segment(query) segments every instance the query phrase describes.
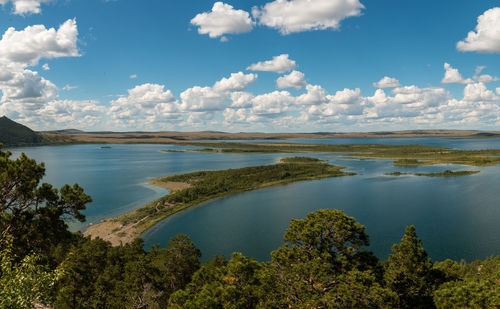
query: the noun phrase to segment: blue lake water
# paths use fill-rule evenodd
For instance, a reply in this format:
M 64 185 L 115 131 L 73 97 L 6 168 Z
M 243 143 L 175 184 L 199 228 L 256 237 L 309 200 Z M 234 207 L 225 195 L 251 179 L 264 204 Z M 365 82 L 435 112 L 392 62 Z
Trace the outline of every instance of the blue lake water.
M 247 192 L 208 202 L 177 214 L 165 220 L 143 235 L 147 246 L 158 243 L 164 247 L 169 238 L 180 233 L 187 234 L 202 251 L 204 261 L 215 255 L 227 255 L 236 250 L 260 260 L 268 260 L 270 252 L 282 244 L 282 236 L 292 218 L 302 218 L 309 212 L 323 208 L 341 209 L 367 227 L 371 242 L 370 249 L 383 259 L 389 254 L 392 244 L 399 241 L 407 225 L 415 225 L 427 251 L 435 261 L 447 258 L 472 260 L 500 254 L 500 166 L 488 167 L 469 167 L 450 165 L 396 168 L 391 165 L 389 160 L 362 160 L 332 157 L 326 154 L 312 156 L 328 159 L 331 164 L 345 166 L 359 175 L 296 183 Z M 104 149 L 99 145 L 71 145 L 13 148 L 14 157 L 22 152 L 46 164 L 47 174 L 44 180 L 59 187 L 66 183 L 79 183 L 94 200 L 86 210 L 87 224 L 127 212 L 168 193 L 167 190 L 148 185 L 147 180 L 161 176 L 203 170 L 214 170 L 275 163 L 278 158 L 291 155 L 274 154 L 165 153 L 162 149 L 178 149 L 183 147 L 164 145 L 114 145 L 109 149 Z M 424 144 L 464 149 L 477 149 L 500 148 L 500 139 L 460 140 L 446 140 L 435 138 L 412 139 L 361 139 L 291 140 L 291 142 L 314 143 L 338 143 Z M 404 176 L 396 177 L 382 175 L 394 171 L 419 172 L 441 171 L 446 169 L 457 170 L 481 170 L 480 174 L 452 178 Z M 85 225 L 70 223 L 73 230 L 81 229 Z

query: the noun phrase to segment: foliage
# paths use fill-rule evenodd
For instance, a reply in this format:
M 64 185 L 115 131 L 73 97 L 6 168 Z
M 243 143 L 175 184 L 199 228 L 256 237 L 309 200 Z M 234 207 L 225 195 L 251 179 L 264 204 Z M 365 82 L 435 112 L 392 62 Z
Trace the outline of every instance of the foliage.
M 9 232 L 13 236 L 15 256 L 22 257 L 33 251 L 47 256 L 54 247 L 62 243 L 71 241 L 72 236 L 64 220 L 75 219 L 83 222 L 85 218 L 81 211 L 85 209 L 85 205 L 92 201 L 91 197 L 85 194 L 82 188 L 77 184 L 73 186 L 65 185 L 59 191 L 46 183 L 39 185 L 45 174 L 44 164 L 39 164 L 33 159 L 28 158 L 24 153 L 17 159 L 12 160 L 10 151 L 4 152 L 0 150 L 0 230 Z
M 200 252 L 186 235 L 179 235 L 170 240 L 168 248 L 145 250 L 142 240 L 138 239 L 131 243 L 114 247 L 108 242 L 98 239 L 85 238 L 79 233 L 73 234 L 68 231 L 64 218 L 83 220 L 82 210 L 90 199 L 78 185 L 64 187 L 59 191 L 46 184 L 39 185 L 45 171 L 44 166 L 23 155 L 17 160 L 10 160 L 10 153 L 0 151 L 0 222 L 2 230 L 0 241 L 0 308 L 31 308 L 37 303 L 48 304 L 57 308 L 321 308 L 498 308 L 500 304 L 500 257 L 470 263 L 447 261 L 432 264 L 413 226 L 408 227 L 400 243 L 393 246 L 393 253 L 383 265 L 367 248 L 369 239 L 364 226 L 340 210 L 319 210 L 300 220 L 293 220 L 284 236 L 284 244 L 271 254 L 271 262 L 259 262 L 235 252 L 229 260 L 219 256 L 204 264 L 199 264 Z M 295 162 L 236 170 L 193 173 L 168 177 L 165 181 L 183 181 L 191 184 L 190 188 L 179 191 L 167 203 L 194 203 L 235 191 L 294 180 L 343 174 L 339 168 L 298 158 Z
M 486 259 L 483 261 L 477 261 L 470 264 L 462 263 L 458 263 L 449 260 L 442 263 L 437 263 L 436 267 L 441 269 L 446 275 L 451 280 L 441 285 L 434 293 L 434 302 L 437 308 L 496 308 L 500 307 L 500 257 Z
M 43 142 L 43 138 L 38 134 L 27 127 L 11 120 L 4 116 L 0 118 L 0 143 L 11 146 L 31 145 L 38 144 Z
M 52 291 L 54 286 L 63 273 L 62 265 L 58 267 L 55 271 L 51 271 L 45 266 L 38 265 L 40 258 L 33 254 L 25 257 L 18 263 L 15 262 L 15 258 L 13 254 L 13 241 L 12 237 L 4 232 L 0 237 L 0 308 L 7 308 L 11 309 L 22 308 L 33 308 L 36 302 L 44 304 L 49 303 L 53 295 Z
M 199 261 L 200 253 L 186 236 L 180 235 L 171 240 L 168 248 L 160 250 L 153 249 L 148 252 L 144 250 L 142 240 L 138 239 L 131 244 L 113 247 L 109 243 L 99 239 L 93 240 L 83 238 L 71 248 L 65 265 L 67 270 L 59 285 L 57 299 L 55 303 L 57 308 L 164 308 L 167 304 L 171 293 L 184 287 L 189 283 L 191 276 L 199 267 Z
M 161 182 L 181 182 L 191 184 L 188 188 L 174 192 L 133 212 L 117 218 L 123 225 L 138 223 L 137 228 L 140 233 L 172 214 L 188 207 L 197 205 L 208 200 L 236 193 L 270 186 L 298 181 L 342 176 L 353 174 L 340 171 L 342 168 L 318 162 L 319 161 L 308 162 L 298 159 L 302 163 L 283 163 L 271 165 L 249 167 L 216 171 L 203 171 L 165 177 L 157 180 Z
M 415 226 L 408 226 L 400 243 L 393 246 L 392 251 L 395 253 L 389 256 L 385 273 L 385 279 L 388 286 L 397 293 L 399 301 L 398 308 L 427 308 L 430 306 L 432 293 L 431 276 L 431 272 L 432 264 L 425 251 L 422 246 L 422 241 L 416 236 Z

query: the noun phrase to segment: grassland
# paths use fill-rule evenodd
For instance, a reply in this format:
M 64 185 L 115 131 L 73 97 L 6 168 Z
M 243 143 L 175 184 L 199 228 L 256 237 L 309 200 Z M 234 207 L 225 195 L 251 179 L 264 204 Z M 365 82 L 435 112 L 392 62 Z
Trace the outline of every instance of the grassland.
M 116 245 L 129 242 L 156 224 L 169 216 L 182 210 L 202 203 L 214 199 L 241 192 L 277 185 L 300 181 L 342 176 L 353 175 L 352 173 L 342 172 L 343 168 L 323 163 L 317 159 L 300 157 L 285 159 L 284 163 L 269 165 L 217 171 L 204 171 L 158 178 L 150 183 L 172 189 L 171 194 L 167 195 L 136 210 L 121 216 L 101 222 L 88 228 L 85 234 L 94 237 L 99 237 L 109 241 Z
M 416 145 L 393 145 L 371 144 L 347 144 L 343 145 L 323 144 L 267 143 L 244 143 L 222 142 L 205 142 L 186 141 L 182 142 L 176 142 L 171 144 L 186 146 L 196 146 L 201 148 L 195 151 L 222 153 L 331 153 L 339 156 L 359 158 L 370 158 L 387 159 L 396 160 L 392 163 L 397 166 L 413 166 L 443 164 L 458 164 L 474 166 L 490 166 L 500 163 L 500 149 L 480 150 L 457 150 L 443 147 Z

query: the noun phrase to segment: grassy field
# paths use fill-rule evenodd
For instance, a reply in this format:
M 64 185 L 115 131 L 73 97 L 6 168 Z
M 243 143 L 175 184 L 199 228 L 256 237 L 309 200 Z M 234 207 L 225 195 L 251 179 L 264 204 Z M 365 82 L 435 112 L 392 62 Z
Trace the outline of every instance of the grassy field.
M 85 234 L 94 237 L 100 237 L 111 242 L 116 245 L 129 242 L 159 222 L 171 215 L 182 210 L 213 199 L 241 192 L 277 185 L 300 181 L 342 176 L 353 175 L 342 171 L 343 167 L 338 167 L 323 163 L 320 160 L 302 157 L 284 159 L 284 163 L 269 165 L 217 171 L 203 171 L 154 179 L 153 183 L 173 190 L 170 194 L 150 203 L 143 207 L 124 215 L 99 223 L 88 228 Z

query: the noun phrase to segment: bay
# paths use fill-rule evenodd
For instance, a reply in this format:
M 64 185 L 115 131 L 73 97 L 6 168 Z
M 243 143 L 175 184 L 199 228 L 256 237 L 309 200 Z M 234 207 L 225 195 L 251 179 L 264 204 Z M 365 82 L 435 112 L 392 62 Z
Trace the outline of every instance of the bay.
M 332 157 L 326 154 L 312 156 L 329 160 L 331 164 L 347 166 L 347 170 L 357 172 L 357 176 L 308 181 L 243 193 L 208 202 L 170 217 L 142 235 L 148 247 L 158 243 L 165 247 L 169 238 L 180 233 L 187 234 L 203 252 L 203 260 L 237 251 L 261 260 L 268 260 L 270 252 L 282 244 L 282 236 L 291 219 L 304 217 L 308 212 L 323 208 L 341 209 L 367 227 L 371 242 L 370 249 L 383 260 L 388 256 L 392 244 L 399 241 L 406 225 L 415 225 L 427 251 L 435 261 L 447 258 L 472 260 L 500 254 L 500 196 L 498 192 L 500 181 L 500 167 L 466 167 L 458 165 L 445 165 L 396 168 L 390 165 L 390 160 L 363 160 Z M 127 212 L 168 193 L 167 190 L 148 185 L 146 181 L 156 177 L 202 170 L 214 170 L 275 163 L 284 154 L 227 154 L 186 152 L 178 153 L 160 151 L 164 149 L 183 149 L 179 146 L 163 145 L 113 145 L 109 148 L 100 148 L 104 145 L 69 145 L 13 148 L 14 157 L 22 152 L 46 164 L 47 174 L 44 180 L 59 187 L 66 183 L 79 183 L 94 199 L 85 212 L 87 219 L 86 224 L 70 223 L 72 230 L 83 229 L 85 225 Z M 356 143 L 419 144 L 450 147 L 458 149 L 477 149 L 500 148 L 500 139 L 460 139 L 418 138 L 414 139 L 362 139 L 292 140 L 290 142 L 315 143 Z M 384 176 L 384 173 L 396 171 L 411 172 L 434 172 L 445 170 L 482 170 L 479 174 L 462 177 L 449 177 Z

